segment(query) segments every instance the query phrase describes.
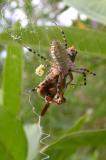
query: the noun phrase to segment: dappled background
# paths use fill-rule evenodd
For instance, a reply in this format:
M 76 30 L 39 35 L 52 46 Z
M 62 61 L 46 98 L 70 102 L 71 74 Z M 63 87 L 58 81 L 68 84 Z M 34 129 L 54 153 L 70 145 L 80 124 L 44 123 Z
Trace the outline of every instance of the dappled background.
M 46 65 L 48 63 L 24 49 L 24 45 L 30 47 L 50 60 L 50 55 L 49 50 L 51 41 L 55 39 L 63 42 L 62 36 L 60 31 L 54 23 L 55 21 L 64 31 L 68 42 L 68 46 L 74 45 L 78 52 L 76 59 L 76 66 L 85 67 L 97 74 L 95 78 L 91 75 L 87 75 L 87 86 L 79 85 L 83 83 L 83 76 L 74 74 L 74 78 L 73 82 L 77 85 L 70 85 L 65 91 L 66 103 L 59 106 L 52 104 L 46 114 L 42 119 L 41 124 L 45 133 L 50 134 L 50 137 L 44 141 L 49 145 L 45 152 L 50 155 L 50 160 L 83 160 L 87 159 L 92 160 L 105 160 L 106 155 L 105 148 L 101 145 L 106 145 L 106 139 L 105 141 L 106 134 L 105 130 L 106 122 L 106 110 L 105 108 L 106 100 L 105 96 L 106 92 L 105 83 L 106 85 L 106 76 L 105 72 L 106 64 L 106 38 L 105 1 L 98 2 L 95 0 L 90 1 L 82 0 L 77 1 L 69 0 L 65 1 L 53 0 L 34 0 L 30 1 L 26 0 L 13 0 L 11 1 L 0 1 L 0 7 L 1 11 L 0 18 L 0 78 L 1 85 L 0 96 L 0 102 L 1 106 L 0 113 L 0 125 L 1 129 L 0 138 L 0 159 L 5 160 L 25 160 L 27 156 L 27 160 L 41 159 L 39 152 L 40 152 L 40 148 L 45 147 L 38 142 L 41 137 L 40 129 L 36 125 L 38 118 L 37 114 L 39 114 L 44 104 L 44 100 L 35 92 L 31 94 L 31 89 L 37 86 L 44 78 L 49 68 L 46 68 L 46 72 L 42 77 L 38 77 L 35 73 L 35 68 L 42 64 Z M 34 114 L 32 110 L 34 106 L 36 114 Z M 61 140 L 62 136 L 66 137 Z

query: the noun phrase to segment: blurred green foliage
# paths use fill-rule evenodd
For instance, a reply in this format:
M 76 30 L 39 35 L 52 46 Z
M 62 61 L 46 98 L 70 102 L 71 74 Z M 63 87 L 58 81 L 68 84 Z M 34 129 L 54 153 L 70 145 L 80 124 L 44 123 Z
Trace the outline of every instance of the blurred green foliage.
M 84 0 L 78 0 L 80 1 L 74 0 L 64 0 L 64 3 L 68 5 L 69 6 L 73 6 L 81 12 L 79 13 L 83 13 L 86 14 L 89 18 L 90 16 L 90 19 L 98 21 L 96 22 L 101 22 L 101 23 L 106 25 L 106 19 L 105 21 L 106 14 L 106 10 L 105 12 L 106 8 L 106 1 L 103 0 L 99 1 L 95 0 L 91 1 L 91 0 L 90 1 Z

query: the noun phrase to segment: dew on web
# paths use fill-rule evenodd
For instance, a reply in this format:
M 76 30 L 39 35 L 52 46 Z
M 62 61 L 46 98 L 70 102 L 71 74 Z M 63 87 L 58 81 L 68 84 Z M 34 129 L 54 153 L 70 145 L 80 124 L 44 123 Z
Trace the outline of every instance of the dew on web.
M 15 9 L 16 7 L 15 6 L 12 8 L 14 8 L 12 11 L 11 9 L 12 5 L 11 7 L 11 2 L 13 6 L 14 5 L 16 5 L 10 1 L 9 0 L 5 3 L 4 4 L 1 10 L 1 18 L 2 16 L 1 22 L 3 30 L 4 31 L 14 40 L 18 40 L 21 39 L 21 33 L 22 35 L 21 31 L 21 27 L 19 28 L 20 32 L 20 35 L 16 33 L 13 33 L 15 32 L 11 30 L 13 30 L 13 26 L 16 22 L 17 21 L 16 17 L 18 16 L 15 16 Z M 21 20 L 20 23 L 21 25 Z

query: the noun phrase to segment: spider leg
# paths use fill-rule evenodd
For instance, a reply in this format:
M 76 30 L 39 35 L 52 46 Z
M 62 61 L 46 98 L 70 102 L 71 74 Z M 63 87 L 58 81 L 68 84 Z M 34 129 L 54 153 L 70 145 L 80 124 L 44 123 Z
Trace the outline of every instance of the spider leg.
M 35 92 L 37 88 L 33 88 L 32 87 L 31 92 Z
M 86 72 L 82 70 L 79 69 L 81 68 L 76 68 L 71 70 L 74 72 L 83 74 L 84 81 L 84 85 L 88 84 L 87 83 L 86 76 Z
M 72 82 L 73 78 L 73 76 L 71 72 L 69 72 L 67 76 L 66 74 L 67 77 L 69 74 L 69 79 L 70 77 L 69 81 L 67 81 L 65 85 L 66 85 L 66 87 Z
M 82 73 L 83 75 L 84 80 L 83 78 L 84 81 L 84 85 L 88 84 L 87 83 L 86 74 L 85 72 Z
M 62 80 L 63 81 L 62 75 L 61 71 L 58 78 L 57 87 L 56 85 L 57 89 L 57 93 L 58 95 L 61 91 L 61 87 L 60 89 L 61 85 Z
M 23 45 L 28 51 L 34 54 L 35 54 L 42 59 L 46 61 L 47 61 L 47 58 L 41 55 L 34 50 L 29 47 L 28 47 L 24 45 Z
M 46 61 L 47 61 L 49 60 L 45 57 L 41 55 L 34 50 L 29 47 L 28 48 L 25 44 L 21 44 L 20 41 L 17 41 L 18 43 L 24 47 L 30 52 L 36 55 L 42 59 Z
M 58 26 L 56 22 L 53 22 L 58 28 L 60 31 L 62 35 L 64 43 L 65 49 L 69 48 L 68 47 L 67 39 L 66 38 L 65 33 L 62 29 L 62 28 Z
M 70 78 L 68 82 L 66 82 L 66 88 L 70 83 L 70 85 L 74 85 L 81 86 L 83 84 L 79 84 L 79 85 L 75 83 L 71 83 L 73 80 L 73 76 L 72 72 L 68 72 L 70 73 L 68 74 Z M 83 73 L 84 79 L 84 85 L 87 85 L 85 84 L 86 82 L 86 74 Z
M 77 70 L 88 73 L 94 76 L 96 76 L 96 73 L 92 72 L 89 70 L 85 68 L 80 68 Z
M 50 65 L 51 63 L 47 58 L 43 56 L 38 53 L 36 53 L 38 52 L 34 50 L 29 47 L 28 47 L 24 44 L 22 44 L 28 51 L 34 54 L 39 57 L 43 60 L 49 62 Z M 19 44 L 21 43 L 19 42 L 18 42 Z
M 94 76 L 95 76 L 97 75 L 93 72 L 92 72 L 85 68 L 75 68 L 77 67 L 73 68 L 75 67 L 71 68 L 71 71 L 74 72 L 78 73 L 82 73 L 84 78 L 84 85 L 88 84 L 87 83 L 86 80 L 87 82 L 86 78 L 86 74 L 89 73 L 93 75 Z
M 57 103 L 55 104 L 60 104 L 64 102 L 65 102 L 65 100 L 63 90 L 65 87 L 65 77 L 63 77 L 62 72 L 60 72 L 58 78 L 57 83 L 55 87 L 56 87 L 56 92 L 53 99 L 52 98 L 52 102 Z

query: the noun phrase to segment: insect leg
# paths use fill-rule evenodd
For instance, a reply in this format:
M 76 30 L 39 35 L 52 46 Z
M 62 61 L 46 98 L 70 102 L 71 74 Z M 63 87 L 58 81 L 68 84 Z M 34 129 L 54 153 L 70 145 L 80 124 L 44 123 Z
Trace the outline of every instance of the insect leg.
M 43 108 L 40 114 L 41 116 L 45 116 L 44 115 L 47 111 L 50 105 L 50 103 L 46 102 L 46 103 Z

